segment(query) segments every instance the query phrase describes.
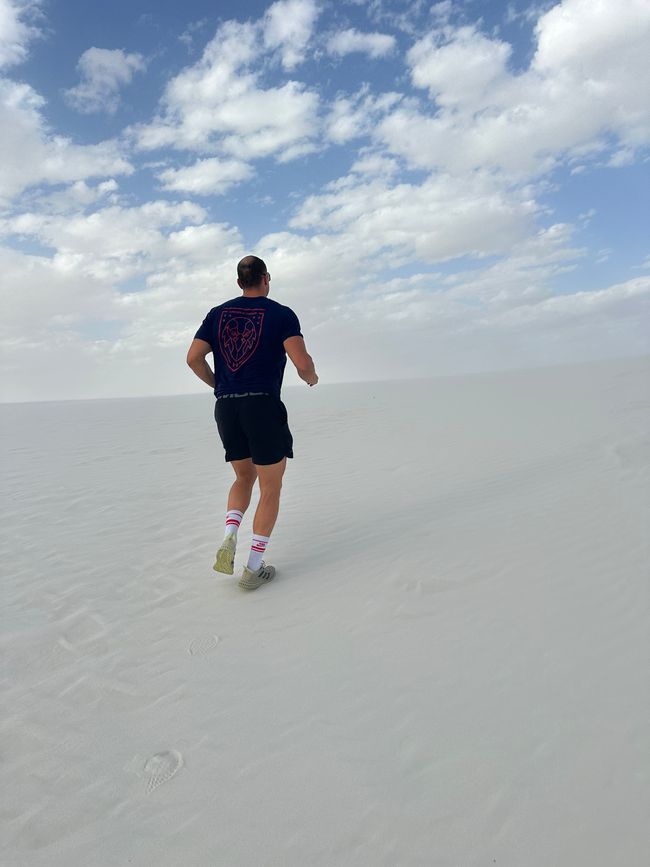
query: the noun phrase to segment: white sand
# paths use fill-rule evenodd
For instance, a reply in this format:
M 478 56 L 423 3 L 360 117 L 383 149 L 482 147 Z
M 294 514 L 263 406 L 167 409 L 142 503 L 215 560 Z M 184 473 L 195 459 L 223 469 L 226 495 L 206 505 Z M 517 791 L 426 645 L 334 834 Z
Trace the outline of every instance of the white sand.
M 212 570 L 230 479 L 211 416 L 212 396 L 3 406 L 2 433 L 9 455 L 4 464 L 3 563 L 8 566 L 2 646 L 6 711 L 0 741 L 5 759 L 3 865 L 186 867 L 387 866 L 641 867 L 647 863 L 648 765 L 648 364 L 647 359 L 418 382 L 286 389 L 297 454 L 286 475 L 282 512 L 266 558 L 279 569 L 276 582 L 249 595 Z M 241 531 L 238 570 L 248 551 L 251 511 Z

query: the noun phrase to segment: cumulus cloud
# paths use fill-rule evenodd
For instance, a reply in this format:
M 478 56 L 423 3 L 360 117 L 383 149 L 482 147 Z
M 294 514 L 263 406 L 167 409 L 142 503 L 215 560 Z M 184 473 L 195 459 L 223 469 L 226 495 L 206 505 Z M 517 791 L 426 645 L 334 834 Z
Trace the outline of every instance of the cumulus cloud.
M 291 159 L 314 150 L 319 127 L 317 116 L 319 99 L 301 83 L 290 81 L 279 87 L 264 88 L 259 85 L 260 71 L 257 67 L 260 34 L 258 25 L 229 21 L 222 25 L 206 48 L 200 61 L 182 72 L 168 84 L 162 103 L 163 111 L 152 123 L 135 129 L 136 143 L 142 149 L 153 149 L 167 146 L 209 154 L 219 153 L 242 160 L 249 160 L 272 156 L 279 160 Z
M 55 184 L 97 177 L 107 177 L 133 173 L 133 167 L 123 156 L 120 146 L 115 141 L 108 141 L 93 145 L 76 145 L 68 138 L 53 134 L 48 128 L 41 113 L 46 101 L 28 85 L 0 79 L 0 128 L 4 131 L 0 137 L 0 203 L 8 203 L 10 199 L 26 188 L 41 183 Z
M 368 257 L 376 258 L 383 253 L 394 268 L 414 259 L 429 263 L 439 262 L 463 255 L 485 256 L 505 252 L 530 230 L 537 207 L 526 192 L 505 191 L 490 174 L 475 173 L 462 179 L 449 175 L 432 175 L 421 184 L 389 183 L 384 179 L 353 175 L 332 185 L 329 192 L 307 198 L 292 221 L 291 226 L 302 229 L 314 228 L 335 233 L 345 232 Z
M 0 224 L 0 267 L 11 292 L 2 323 L 3 344 L 20 384 L 11 397 L 61 397 L 182 391 L 196 388 L 182 364 L 185 349 L 206 310 L 237 293 L 234 269 L 240 256 L 253 251 L 265 257 L 274 276 L 273 296 L 296 307 L 326 378 L 413 376 L 490 366 L 508 355 L 515 365 L 648 350 L 640 323 L 650 297 L 648 276 L 602 285 L 594 291 L 571 291 L 569 274 L 576 272 L 576 289 L 586 286 L 579 266 L 601 255 L 581 244 L 591 199 L 575 208 L 577 228 L 536 201 L 553 202 L 541 173 L 567 159 L 569 167 L 623 165 L 638 160 L 637 148 L 649 140 L 644 39 L 648 38 L 647 4 L 566 0 L 538 13 L 534 55 L 526 70 L 512 72 L 510 45 L 476 26 L 455 26 L 452 2 L 370 3 L 365 8 L 377 31 L 408 24 L 390 11 L 406 9 L 415 33 L 405 60 L 411 91 L 383 93 L 359 82 L 323 102 L 315 88 L 283 74 L 306 60 L 321 5 L 303 0 L 279 0 L 258 21 L 222 23 L 198 60 L 169 81 L 153 122 L 131 129 L 127 141 L 143 150 L 163 149 L 149 166 L 165 191 L 191 196 L 221 195 L 252 176 L 254 161 L 270 157 L 278 162 L 350 141 L 349 171 L 319 189 L 318 182 L 337 162 L 323 160 L 311 175 L 292 174 L 311 195 L 295 200 L 292 220 L 267 234 L 249 249 L 242 244 L 251 227 L 210 222 L 209 209 L 193 201 L 132 201 L 118 186 L 119 176 L 134 171 L 116 141 L 83 146 L 53 132 L 44 120 L 45 100 L 26 84 L 0 82 L 0 181 L 6 201 L 32 185 L 57 184 L 61 189 L 25 193 Z M 137 68 L 109 51 L 102 98 L 108 106 Z M 0 15 L 0 57 L 24 58 L 29 33 L 8 38 Z M 92 63 L 80 87 L 101 79 Z M 186 161 L 164 149 L 189 151 Z M 47 256 L 23 252 L 35 248 L 51 251 Z M 355 48 L 373 54 L 367 39 Z M 41 369 L 43 349 L 48 353 L 48 371 Z M 405 83 L 397 68 L 395 92 Z M 227 198 L 214 205 L 227 214 Z M 345 348 L 332 358 L 331 345 Z M 270 185 L 259 194 L 278 194 Z
M 376 32 L 370 33 L 364 33 L 352 28 L 337 33 L 330 37 L 327 43 L 327 49 L 330 54 L 341 56 L 356 52 L 368 54 L 372 58 L 379 58 L 392 53 L 395 49 L 396 41 L 393 36 Z
M 625 317 L 644 319 L 650 308 L 650 277 L 640 277 L 600 290 L 578 292 L 566 295 L 552 295 L 535 304 L 522 304 L 502 312 L 498 317 L 498 324 L 513 327 L 533 323 L 538 327 L 566 327 L 576 323 L 585 324 L 598 319 L 606 323 L 615 319 L 620 322 Z
M 170 228 L 186 223 L 200 223 L 205 217 L 205 210 L 191 202 L 170 203 L 163 201 L 152 201 L 140 206 L 128 208 L 117 205 L 100 208 L 89 215 L 78 212 L 62 220 L 58 215 L 28 212 L 4 220 L 0 225 L 2 234 L 33 238 L 56 251 L 53 261 L 61 270 L 116 282 L 122 281 L 151 270 L 152 264 L 164 255 L 167 245 L 167 235 Z
M 208 223 L 205 211 L 191 202 L 174 204 L 159 201 L 136 207 L 102 207 L 93 214 L 46 215 L 28 212 L 0 222 L 0 235 L 13 240 L 32 239 L 54 251 L 49 255 L 34 255 L 0 244 L 0 268 L 11 291 L 3 301 L 3 317 L 0 326 L 4 399 L 83 397 L 104 397 L 122 394 L 163 393 L 186 388 L 188 380 L 180 358 L 208 308 L 236 292 L 235 264 L 244 252 L 238 229 L 223 223 Z M 43 368 L 43 353 L 47 354 L 48 364 Z
M 278 0 L 270 6 L 265 15 L 262 24 L 265 45 L 271 49 L 279 49 L 283 68 L 290 70 L 304 61 L 307 47 L 312 35 L 315 23 L 320 13 L 315 0 Z
M 281 280 L 283 296 L 300 311 L 313 355 L 322 359 L 329 380 L 349 381 L 351 365 L 357 378 L 378 379 L 452 373 L 498 367 L 514 367 L 647 352 L 648 340 L 642 323 L 650 305 L 650 280 L 628 282 L 596 290 L 556 296 L 553 281 L 583 256 L 585 252 L 572 244 L 573 227 L 560 223 L 515 242 L 497 262 L 482 265 L 479 258 L 472 269 L 453 274 L 425 269 L 422 262 L 412 258 L 407 263 L 416 272 L 407 277 L 392 277 L 386 269 L 398 259 L 389 256 L 367 257 L 377 245 L 364 243 L 364 234 L 355 232 L 353 215 L 345 230 L 308 236 L 281 231 L 260 240 L 260 253 Z M 331 345 L 343 346 L 343 351 L 332 356 Z M 350 292 L 350 274 L 355 275 L 354 292 Z
M 169 190 L 192 192 L 199 195 L 210 195 L 223 194 L 235 184 L 250 178 L 253 173 L 251 166 L 238 160 L 222 160 L 215 157 L 198 161 L 190 166 L 178 169 L 167 169 L 158 175 L 164 189 Z
M 588 0 L 564 0 L 540 17 L 535 28 L 537 47 L 529 68 L 517 76 L 508 69 L 509 46 L 480 32 L 474 27 L 442 28 L 424 36 L 413 47 L 407 57 L 414 85 L 427 90 L 435 104 L 430 111 L 399 108 L 382 123 L 377 136 L 394 152 L 405 156 L 413 166 L 463 172 L 479 167 L 496 168 L 516 174 L 536 174 L 553 168 L 565 155 L 595 153 L 610 146 L 611 136 L 624 148 L 633 148 L 650 143 L 650 67 L 646 57 L 650 31 L 650 5 L 644 0 L 631 0 L 627 4 L 593 3 Z
M 453 11 L 453 4 L 452 0 L 441 0 L 441 2 L 434 3 L 430 10 L 430 15 L 438 21 L 445 22 L 450 18 Z
M 442 279 L 443 283 L 450 298 L 480 302 L 482 306 L 480 319 L 468 320 L 468 327 L 472 327 L 499 312 L 523 305 L 534 306 L 553 295 L 552 283 L 557 276 L 574 270 L 576 263 L 586 255 L 586 249 L 574 245 L 575 228 L 569 224 L 557 223 L 530 234 L 510 247 L 507 255 L 484 268 L 476 268 L 469 271 L 463 269 Z
M 68 214 L 89 208 L 100 202 L 109 201 L 116 205 L 119 200 L 119 185 L 115 179 L 111 179 L 94 184 L 81 180 L 75 181 L 64 188 L 48 194 L 42 194 L 38 196 L 38 206 L 39 212 L 58 214 Z
M 371 133 L 378 119 L 383 116 L 403 99 L 396 93 L 387 93 L 376 96 L 370 93 L 368 87 L 363 87 L 355 94 L 351 96 L 338 96 L 331 105 L 325 121 L 326 132 L 329 139 L 336 144 L 342 144 L 354 139 Z
M 0 267 L 5 278 L 13 290 L 3 303 L 3 318 L 1 332 L 4 343 L 19 344 L 24 340 L 38 340 L 37 332 L 47 333 L 51 319 L 58 317 L 56 331 L 61 323 L 68 325 L 89 318 L 96 319 L 116 317 L 119 313 L 111 293 L 110 282 L 67 268 L 62 260 L 45 256 L 29 255 L 15 249 L 0 246 Z M 34 322 L 34 313 L 38 309 L 38 322 Z M 43 293 L 42 286 L 48 286 L 48 293 Z
M 80 84 L 63 92 L 69 105 L 81 113 L 91 113 L 102 112 L 115 113 L 119 104 L 119 89 L 130 83 L 134 73 L 146 69 L 142 55 L 135 53 L 128 54 L 119 49 L 111 50 L 91 47 L 82 54 L 77 65 L 81 78 Z
M 487 38 L 472 27 L 462 27 L 453 31 L 453 37 L 448 41 L 443 41 L 445 31 L 436 31 L 419 40 L 408 53 L 407 58 L 413 82 L 418 87 L 428 89 L 432 97 L 442 106 L 462 106 L 466 109 L 481 107 L 507 75 L 506 66 L 511 50 L 508 44 Z
M 362 150 L 359 154 L 359 158 L 355 161 L 350 170 L 352 174 L 371 175 L 389 177 L 396 175 L 399 170 L 399 163 L 395 160 L 369 150 Z
M 28 44 L 31 40 L 39 35 L 39 30 L 32 22 L 39 8 L 39 0 L 0 0 L 0 69 L 20 63 L 26 59 Z

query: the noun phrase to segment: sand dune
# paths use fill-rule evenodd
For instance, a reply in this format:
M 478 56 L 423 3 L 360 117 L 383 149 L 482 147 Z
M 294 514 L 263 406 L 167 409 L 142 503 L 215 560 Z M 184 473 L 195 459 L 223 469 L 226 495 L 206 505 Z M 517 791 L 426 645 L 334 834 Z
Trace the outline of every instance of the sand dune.
M 279 569 L 275 582 L 250 595 L 211 570 L 231 477 L 214 430 L 211 395 L 1 406 L 3 446 L 4 681 L 3 865 L 296 867 L 474 867 L 497 864 L 525 867 L 640 867 L 647 862 L 649 657 L 648 617 L 649 361 L 642 359 L 409 382 L 285 389 L 297 454 L 286 475 L 281 514 L 266 559 Z M 237 568 L 247 557 L 252 512 L 241 526 Z

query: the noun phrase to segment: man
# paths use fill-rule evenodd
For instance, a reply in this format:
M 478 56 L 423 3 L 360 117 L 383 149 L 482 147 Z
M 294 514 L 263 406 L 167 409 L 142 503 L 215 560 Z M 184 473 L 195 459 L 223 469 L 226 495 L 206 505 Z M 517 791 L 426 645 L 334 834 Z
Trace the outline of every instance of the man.
M 196 334 L 187 355 L 187 363 L 198 377 L 213 389 L 216 397 L 215 418 L 227 461 L 231 463 L 236 477 L 228 496 L 225 538 L 216 555 L 215 571 L 233 574 L 238 527 L 250 503 L 254 481 L 259 480 L 260 498 L 253 522 L 253 538 L 249 558 L 239 582 L 241 589 L 254 590 L 274 577 L 275 567 L 266 565 L 263 559 L 278 514 L 281 488 L 287 458 L 293 458 L 293 440 L 288 425 L 287 412 L 280 395 L 287 354 L 294 364 L 300 377 L 311 387 L 319 383 L 313 361 L 307 352 L 298 319 L 292 310 L 268 298 L 271 277 L 262 259 L 247 255 L 237 265 L 238 282 L 243 294 L 210 310 Z M 214 357 L 214 374 L 205 358 L 211 351 Z

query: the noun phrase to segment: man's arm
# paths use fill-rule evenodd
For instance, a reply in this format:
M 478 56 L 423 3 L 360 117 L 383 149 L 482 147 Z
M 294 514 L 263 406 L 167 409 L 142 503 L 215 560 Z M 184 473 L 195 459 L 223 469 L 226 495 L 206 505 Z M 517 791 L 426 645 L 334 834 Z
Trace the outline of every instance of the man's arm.
M 212 347 L 208 342 L 195 338 L 192 342 L 187 355 L 187 363 L 194 373 L 204 382 L 214 390 L 215 386 L 215 377 L 213 372 L 206 360 L 206 356 L 212 351 Z
M 287 354 L 296 367 L 299 377 L 305 381 L 309 386 L 314 386 L 319 382 L 315 369 L 313 360 L 307 352 L 304 340 L 301 336 L 293 336 L 286 339 L 283 344 Z

